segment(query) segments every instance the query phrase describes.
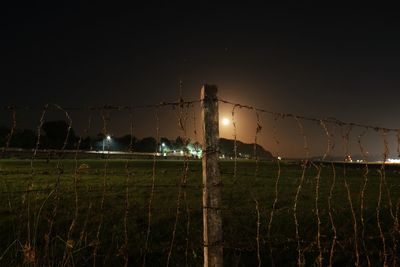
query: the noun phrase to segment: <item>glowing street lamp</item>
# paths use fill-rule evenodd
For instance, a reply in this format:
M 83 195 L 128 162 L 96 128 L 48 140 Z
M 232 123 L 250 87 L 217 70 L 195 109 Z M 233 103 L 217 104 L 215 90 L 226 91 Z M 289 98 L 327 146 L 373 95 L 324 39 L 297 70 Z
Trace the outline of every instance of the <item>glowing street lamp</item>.
M 159 148 L 159 152 L 162 153 L 163 153 L 164 156 L 166 156 L 165 149 L 166 149 L 166 145 L 165 142 L 162 142 Z
M 109 143 L 111 140 L 111 136 L 109 135 L 107 135 L 106 138 L 103 139 L 103 152 L 104 154 L 105 146 L 105 141 L 106 139 Z

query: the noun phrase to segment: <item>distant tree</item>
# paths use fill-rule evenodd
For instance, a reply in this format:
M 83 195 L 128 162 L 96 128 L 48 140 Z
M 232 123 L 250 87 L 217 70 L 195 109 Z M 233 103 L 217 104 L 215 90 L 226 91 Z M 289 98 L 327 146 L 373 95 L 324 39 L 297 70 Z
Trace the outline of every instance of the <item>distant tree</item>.
M 6 144 L 10 130 L 8 128 L 4 127 L 1 126 L 0 129 L 0 147 L 4 147 Z
M 16 130 L 11 141 L 11 142 L 10 146 L 19 148 L 30 149 L 35 148 L 37 141 L 37 136 L 35 132 L 31 130 L 25 129 L 23 130 Z
M 81 151 L 82 150 L 92 150 L 92 138 L 90 136 L 86 136 L 88 137 L 82 138 L 80 146 Z
M 175 141 L 173 145 L 174 149 L 175 149 L 179 150 L 184 148 L 185 146 L 185 142 L 183 138 L 179 136 L 175 139 Z
M 114 145 L 119 149 L 125 151 L 129 150 L 129 148 L 131 151 L 135 150 L 138 140 L 137 138 L 129 134 L 121 137 L 118 137 L 113 139 L 116 144 Z M 130 146 L 131 144 L 132 146 L 130 149 Z M 132 141 L 132 144 L 131 143 Z
M 196 142 L 191 143 L 191 145 L 196 152 L 201 150 L 202 148 L 201 144 L 200 143 L 196 141 Z
M 98 133 L 93 139 L 94 142 L 99 142 L 106 138 L 106 137 L 107 136 L 102 133 Z
M 148 137 L 141 139 L 137 144 L 137 149 L 135 149 L 139 152 L 155 152 L 157 148 L 157 140 L 153 137 Z
M 43 145 L 47 148 L 61 149 L 63 146 L 68 133 L 69 126 L 67 122 L 63 121 L 51 121 L 43 123 L 42 128 L 45 135 L 43 139 Z M 72 148 L 77 140 L 73 129 L 71 128 L 69 132 L 67 143 L 68 148 Z

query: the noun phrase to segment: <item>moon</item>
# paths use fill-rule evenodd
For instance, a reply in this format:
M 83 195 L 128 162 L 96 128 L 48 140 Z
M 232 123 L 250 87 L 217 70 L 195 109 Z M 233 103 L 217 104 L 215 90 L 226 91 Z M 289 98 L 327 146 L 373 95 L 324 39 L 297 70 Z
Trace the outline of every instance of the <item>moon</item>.
M 223 118 L 222 121 L 222 125 L 227 126 L 230 124 L 230 120 L 227 118 Z

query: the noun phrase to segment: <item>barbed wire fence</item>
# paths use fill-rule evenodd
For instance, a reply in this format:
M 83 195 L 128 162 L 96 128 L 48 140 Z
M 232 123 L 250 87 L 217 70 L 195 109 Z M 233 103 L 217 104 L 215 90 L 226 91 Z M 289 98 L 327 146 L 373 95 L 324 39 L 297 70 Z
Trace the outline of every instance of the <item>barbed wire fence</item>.
M 398 130 L 342 121 L 333 118 L 321 119 L 286 113 L 280 113 L 219 99 L 219 102 L 232 107 L 233 134 L 235 141 L 234 151 L 236 151 L 237 128 L 235 116 L 239 110 L 254 110 L 259 114 L 270 117 L 272 128 L 271 140 L 279 146 L 280 142 L 277 133 L 277 120 L 292 119 L 302 140 L 304 153 L 296 165 L 300 168 L 296 183 L 281 185 L 292 187 L 291 195 L 280 194 L 286 188 L 279 188 L 282 177 L 282 164 L 293 164 L 295 160 L 276 160 L 276 168 L 266 164 L 268 168 L 276 169 L 275 183 L 270 184 L 269 192 L 273 192 L 273 197 L 265 202 L 255 198 L 254 234 L 252 259 L 245 259 L 257 266 L 265 265 L 270 266 L 292 265 L 305 266 L 313 265 L 322 266 L 346 265 L 367 266 L 395 266 L 398 262 L 398 243 L 399 235 L 398 222 L 399 186 L 397 166 L 387 164 L 389 155 L 388 134 L 396 136 L 398 148 Z M 305 123 L 314 123 L 320 127 L 326 138 L 326 150 L 320 158 L 310 158 L 309 137 L 305 132 Z M 361 139 L 370 131 L 377 133 L 382 144 L 380 161 L 374 164 L 368 158 L 368 153 Z M 349 158 L 351 134 L 356 128 L 358 132 L 357 141 L 362 158 L 355 163 Z M 286 236 L 281 236 L 282 225 L 273 225 L 277 213 L 281 216 L 279 223 L 290 223 L 290 218 L 286 218 L 282 212 L 292 213 L 294 227 Z M 339 129 L 339 140 L 342 144 L 343 152 L 341 159 L 329 159 L 335 146 L 334 129 Z M 264 253 L 260 253 L 260 228 L 264 226 L 266 228 Z M 237 152 L 234 152 L 235 161 L 232 178 L 244 176 L 238 173 Z M 255 140 L 259 139 L 260 115 L 257 115 Z M 241 247 L 236 245 L 232 248 L 246 253 L 249 249 L 249 245 Z M 278 207 L 280 202 L 289 202 L 293 198 L 292 208 L 289 203 L 285 207 Z M 302 202 L 309 206 L 307 210 L 298 210 Z M 258 169 L 257 156 L 253 168 Z M 314 197 L 314 206 L 311 205 L 310 197 Z M 387 182 L 388 176 L 388 168 L 390 172 L 390 183 Z M 260 219 L 260 211 L 266 217 Z M 261 191 L 262 196 L 268 191 Z M 293 178 L 288 175 L 285 180 Z M 347 199 L 347 207 L 343 206 Z M 397 204 L 393 205 L 393 198 Z M 367 192 L 370 196 L 367 201 Z M 253 185 L 250 190 L 255 190 Z
M 205 128 L 199 133 L 199 121 L 204 128 L 204 117 L 199 116 L 200 106 L 204 99 L 185 101 L 180 87 L 180 101 L 138 106 L 64 107 L 52 104 L 45 105 L 39 115 L 33 149 L 21 151 L 12 145 L 21 126 L 18 119 L 36 108 L 12 106 L 0 108 L 2 112 L 9 115 L 7 133 L 4 137 L 0 163 L 1 195 L 1 218 L 0 265 L 19 266 L 109 266 L 199 266 L 206 262 L 210 252 L 220 257 L 215 262 L 229 266 L 284 266 L 318 266 L 352 265 L 361 266 L 397 266 L 399 259 L 400 168 L 389 162 L 390 152 L 400 154 L 400 130 L 342 121 L 331 118 L 323 119 L 271 111 L 214 97 L 210 99 L 211 103 L 224 108 L 231 114 L 230 146 L 222 148 L 204 146 Z M 182 137 L 184 147 L 196 142 L 202 144 L 203 160 L 217 156 L 219 167 L 215 175 L 220 175 L 221 183 L 210 185 L 220 190 L 220 202 L 201 202 L 206 190 L 202 176 L 201 162 L 190 155 L 186 150 L 174 157 L 162 154 L 161 137 L 172 133 Z M 54 114 L 66 121 L 65 135 L 59 148 L 44 149 L 43 126 Z M 153 153 L 136 153 L 134 136 L 141 132 L 143 128 L 152 128 L 155 139 Z M 129 133 L 129 144 L 117 154 L 104 138 L 116 128 L 122 133 Z M 85 138 L 99 129 L 103 136 L 102 147 L 94 154 L 82 149 Z M 211 214 L 222 219 L 222 239 L 209 239 L 204 232 L 215 225 L 202 221 Z M 302 151 L 302 155 L 293 160 L 284 156 L 286 142 Z M 374 146 L 380 142 L 381 160 L 372 160 L 372 147 L 368 141 L 373 139 Z M 240 136 L 249 136 L 252 148 L 244 152 Z M 71 147 L 70 140 L 75 125 L 79 125 L 82 130 Z M 241 113 L 248 115 L 247 120 L 253 122 L 254 128 L 242 127 Z M 265 157 L 259 143 L 272 152 L 273 156 Z M 314 147 L 323 148 L 319 157 L 314 156 Z M 351 161 L 351 154 L 360 154 L 359 159 Z

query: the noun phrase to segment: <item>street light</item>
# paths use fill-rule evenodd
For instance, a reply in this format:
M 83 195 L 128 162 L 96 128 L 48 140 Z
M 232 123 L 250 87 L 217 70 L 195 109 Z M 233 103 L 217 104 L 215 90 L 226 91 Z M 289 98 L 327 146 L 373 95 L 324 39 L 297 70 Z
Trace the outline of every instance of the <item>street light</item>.
M 165 151 L 166 146 L 165 142 L 162 142 L 160 146 L 160 153 L 161 153 L 165 156 L 166 156 Z
M 109 143 L 111 140 L 111 136 L 109 135 L 108 134 L 104 140 L 103 138 L 103 152 L 104 154 L 105 146 L 105 141 L 106 139 Z

